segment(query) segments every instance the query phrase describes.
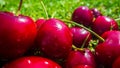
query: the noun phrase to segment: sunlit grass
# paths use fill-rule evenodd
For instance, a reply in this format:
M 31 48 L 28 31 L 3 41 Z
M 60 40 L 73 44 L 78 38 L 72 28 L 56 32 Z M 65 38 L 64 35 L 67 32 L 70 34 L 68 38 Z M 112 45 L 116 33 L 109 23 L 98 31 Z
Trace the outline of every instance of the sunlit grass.
M 119 0 L 43 0 L 44 3 L 46 7 L 49 17 L 50 17 L 54 16 L 55 18 L 64 19 L 70 19 L 71 17 L 71 15 L 75 8 L 76 8 L 80 6 L 88 6 L 90 8 L 96 8 L 100 10 L 103 15 L 108 16 L 112 18 L 116 19 L 120 18 L 120 4 Z M 23 0 L 23 3 L 20 13 L 26 15 L 30 16 L 35 20 L 42 17 L 42 18 L 46 18 L 46 16 L 41 4 L 40 5 L 40 0 Z M 19 4 L 19 0 L 0 0 L 0 11 L 8 11 L 13 12 L 15 13 Z M 117 20 L 118 23 L 120 23 L 120 20 Z

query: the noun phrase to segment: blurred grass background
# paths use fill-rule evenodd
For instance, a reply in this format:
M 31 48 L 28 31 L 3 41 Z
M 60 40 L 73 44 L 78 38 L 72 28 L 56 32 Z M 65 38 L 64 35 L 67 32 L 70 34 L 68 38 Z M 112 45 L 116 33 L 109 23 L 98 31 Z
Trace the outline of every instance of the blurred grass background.
M 44 3 L 46 7 L 49 17 L 51 17 L 53 14 L 55 18 L 64 19 L 70 19 L 71 17 L 71 15 L 74 10 L 75 9 L 80 6 L 87 6 L 91 9 L 92 8 L 96 8 L 101 11 L 102 14 L 106 16 L 109 16 L 110 18 L 117 19 L 116 21 L 119 23 L 120 23 L 120 4 L 119 0 L 43 0 Z M 40 2 L 40 0 L 23 0 L 23 4 L 21 9 L 20 12 L 22 14 L 30 16 L 35 20 L 42 17 L 42 18 L 46 18 L 46 16 L 42 6 Z M 0 0 L 0 11 L 8 11 L 13 12 L 15 13 L 17 9 L 19 4 L 19 0 Z

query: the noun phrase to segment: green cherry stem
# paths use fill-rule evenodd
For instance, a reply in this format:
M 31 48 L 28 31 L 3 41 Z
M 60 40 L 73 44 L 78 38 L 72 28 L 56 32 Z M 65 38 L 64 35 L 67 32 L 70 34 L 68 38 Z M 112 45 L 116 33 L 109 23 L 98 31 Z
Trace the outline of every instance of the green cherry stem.
M 83 48 L 79 48 L 74 45 L 72 45 L 72 48 L 75 50 L 79 50 Z
M 73 50 L 74 49 L 76 49 L 78 48 L 74 45 L 72 45 Z
M 53 13 L 51 17 L 51 18 L 55 18 L 54 17 L 57 12 L 56 11 L 54 12 Z
M 24 0 L 20 0 L 18 8 L 16 12 L 16 15 L 18 15 L 20 11 L 23 1 Z
M 82 25 L 72 21 L 64 20 L 63 21 L 71 23 L 80 27 L 85 29 L 86 30 L 90 32 L 94 35 L 99 39 L 104 42 L 105 40 L 100 36 L 96 33 L 88 28 Z
M 40 2 L 45 12 L 47 20 L 48 18 L 49 20 L 48 13 L 44 4 L 42 0 L 40 0 Z
M 72 45 L 72 47 L 75 51 L 80 50 L 84 50 L 84 48 L 79 48 L 74 45 Z
M 82 48 L 84 48 L 86 41 L 87 43 L 88 37 L 91 35 L 89 34 L 88 34 L 83 43 L 81 47 Z

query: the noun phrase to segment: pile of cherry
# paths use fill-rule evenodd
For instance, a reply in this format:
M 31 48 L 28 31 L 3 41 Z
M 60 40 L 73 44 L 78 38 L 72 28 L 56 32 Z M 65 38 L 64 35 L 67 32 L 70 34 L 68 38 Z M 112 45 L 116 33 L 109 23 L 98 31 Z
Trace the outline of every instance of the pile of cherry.
M 74 22 L 70 24 L 77 23 L 81 25 L 83 25 L 87 27 L 91 30 L 98 34 L 103 40 L 99 40 L 98 44 L 94 47 L 95 51 L 91 51 L 89 47 L 90 42 L 92 39 L 97 40 L 98 40 L 98 38 L 85 29 L 76 25 L 71 26 L 73 27 L 69 27 L 64 23 L 66 22 L 59 19 L 54 18 L 46 19 L 38 19 L 35 23 L 30 17 L 19 14 L 20 15 L 16 15 L 10 12 L 5 12 L 1 11 L 0 14 L 0 64 L 2 68 L 120 68 L 120 32 L 118 29 L 118 25 L 115 20 L 106 16 L 103 16 L 96 8 L 90 9 L 88 7 L 84 6 L 79 6 L 81 7 L 76 8 L 73 13 L 71 19 Z

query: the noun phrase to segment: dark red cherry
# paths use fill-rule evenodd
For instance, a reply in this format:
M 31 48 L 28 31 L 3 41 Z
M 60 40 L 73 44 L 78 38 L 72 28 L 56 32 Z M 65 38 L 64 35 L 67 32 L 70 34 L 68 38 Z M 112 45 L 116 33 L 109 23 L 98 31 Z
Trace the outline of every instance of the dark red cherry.
M 119 56 L 120 56 L 120 31 L 108 31 L 104 33 L 103 33 L 102 37 L 106 39 L 105 40 L 104 42 L 97 45 L 95 49 L 96 59 L 97 57 L 98 62 L 108 68 L 111 68 L 114 60 Z
M 105 32 L 111 30 L 118 30 L 118 25 L 116 21 L 115 20 L 105 16 L 100 16 L 98 17 L 97 17 L 95 21 L 94 21 L 92 26 L 92 30 L 98 34 L 101 35 Z
M 72 34 L 70 30 L 65 24 L 65 23 L 57 19 L 53 18 L 51 19 L 49 19 L 45 21 L 45 22 L 38 31 L 37 42 L 40 49 L 43 53 L 52 58 L 54 57 L 56 58 L 60 58 L 67 57 L 67 56 L 71 50 L 72 48 L 71 49 L 72 45 Z
M 73 13 L 72 16 L 72 21 L 82 24 L 89 27 L 92 23 L 93 17 L 92 11 L 86 6 L 79 6 L 81 7 L 76 8 Z
M 73 35 L 73 44 L 78 47 L 84 46 L 85 47 L 89 46 L 88 45 L 90 40 L 91 40 L 92 36 L 91 36 L 90 32 L 89 32 L 86 30 L 82 28 L 77 27 L 73 27 L 72 26 L 71 31 Z
M 89 65 L 93 67 L 93 68 L 96 67 L 95 58 L 93 54 L 89 49 L 84 49 L 86 50 L 81 50 L 71 51 L 71 52 L 68 57 L 65 64 L 66 64 L 65 67 L 66 68 L 73 68 L 79 65 Z

